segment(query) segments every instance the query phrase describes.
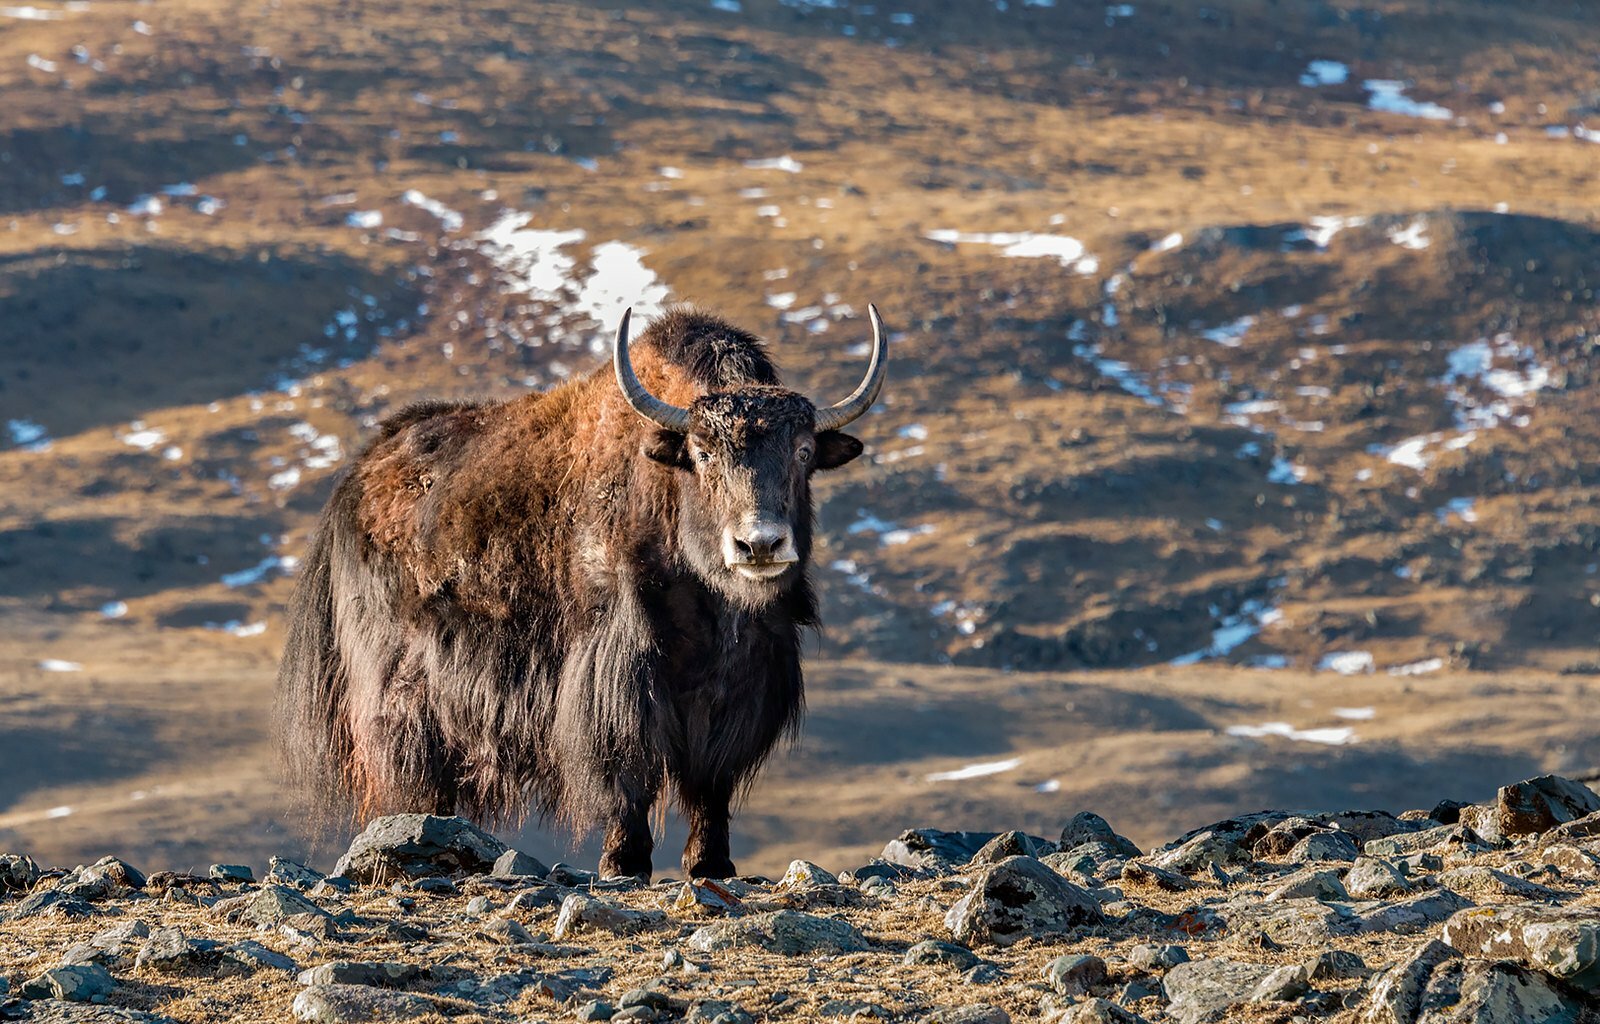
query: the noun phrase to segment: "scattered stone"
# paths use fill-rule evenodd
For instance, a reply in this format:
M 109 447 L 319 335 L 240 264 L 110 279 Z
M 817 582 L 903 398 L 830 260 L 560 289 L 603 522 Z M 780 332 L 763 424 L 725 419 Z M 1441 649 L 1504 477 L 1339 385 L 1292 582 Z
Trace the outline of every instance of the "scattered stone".
M 411 890 L 434 896 L 447 897 L 459 895 L 459 889 L 453 881 L 448 878 L 437 876 L 428 876 L 416 880 L 410 885 Z
M 223 914 L 227 917 L 235 917 L 260 926 L 278 926 L 299 915 L 310 915 L 314 918 L 328 918 L 328 913 L 309 899 L 293 889 L 280 885 L 266 885 L 244 899 L 241 903 L 230 906 Z
M 913 945 L 906 951 L 902 962 L 908 966 L 917 965 L 938 964 L 951 966 L 959 970 L 966 970 L 980 962 L 978 955 L 966 947 L 952 943 L 935 940 L 924 940 Z
M 707 1000 L 696 1000 L 690 1007 L 686 1020 L 691 1024 L 753 1024 L 754 1020 L 753 1016 L 735 1004 L 724 1000 Z
M 220 943 L 210 939 L 189 939 L 177 928 L 167 927 L 155 929 L 144 942 L 135 959 L 135 970 L 148 969 L 167 974 L 183 974 L 198 971 L 226 974 L 243 973 L 246 969 L 242 963 L 228 956 Z
M 565 864 L 558 863 L 551 866 L 545 880 L 552 884 L 568 888 L 590 887 L 600 880 L 597 873 L 581 869 Z
M 97 963 L 53 968 L 22 984 L 19 991 L 24 999 L 57 999 L 72 1002 L 102 1001 L 116 989 L 117 983 L 109 972 Z
M 469 900 L 465 909 L 466 915 L 474 917 L 480 917 L 488 913 L 494 908 L 488 896 L 478 895 Z
M 491 870 L 507 849 L 498 839 L 462 818 L 417 814 L 402 814 L 377 818 L 355 839 L 335 867 L 334 875 L 362 884 L 380 884 L 396 878 L 415 878 L 454 873 L 483 873 Z
M 304 889 L 308 889 L 325 880 L 322 874 L 295 862 L 273 855 L 269 861 L 269 867 L 264 879 L 266 882 L 292 886 Z
M 1098 956 L 1074 954 L 1058 956 L 1043 968 L 1043 978 L 1057 994 L 1070 996 L 1081 995 L 1105 981 L 1107 973 L 1105 961 Z
M 1129 964 L 1137 969 L 1151 973 L 1167 970 L 1179 964 L 1189 962 L 1189 955 L 1187 949 L 1181 945 L 1159 944 L 1140 944 L 1133 947 L 1128 954 Z
M 1383 858 L 1363 856 L 1357 858 L 1345 876 L 1343 883 L 1351 898 L 1361 900 L 1378 899 L 1409 891 L 1410 883 L 1395 865 Z
M 1370 988 L 1362 1019 L 1367 1024 L 1415 1024 L 1420 1016 L 1434 970 L 1441 964 L 1460 955 L 1457 951 L 1436 940 L 1430 940 L 1404 960 L 1375 977 Z
M 937 1010 L 923 1019 L 930 1024 L 1010 1024 L 1012 1018 L 1003 1008 L 984 1003 L 955 1007 L 946 1007 Z
M 1252 844 L 1252 857 L 1259 860 L 1275 861 L 1284 857 L 1306 837 L 1327 831 L 1323 825 L 1307 817 L 1292 816 L 1274 825 Z
M 542 908 L 559 907 L 573 891 L 557 885 L 542 885 L 521 890 L 506 907 L 507 911 L 524 911 Z
M 91 916 L 96 912 L 88 902 L 55 889 L 48 889 L 32 893 L 7 911 L 3 919 L 9 921 L 15 921 L 37 916 L 48 915 L 72 918 L 82 918 Z
M 1273 826 L 1290 816 L 1284 812 L 1268 811 L 1226 820 L 1193 831 L 1151 854 L 1147 861 L 1154 866 L 1190 875 L 1205 870 L 1212 864 L 1227 865 L 1248 863 L 1253 859 L 1252 850 L 1254 842 Z
M 559 942 L 583 930 L 596 929 L 617 934 L 629 934 L 643 930 L 665 920 L 665 915 L 657 911 L 638 911 L 607 902 L 597 898 L 574 892 L 567 895 L 562 904 L 552 935 L 553 940 Z
M 1327 980 L 1343 980 L 1369 977 L 1372 973 L 1360 956 L 1352 952 L 1340 950 L 1327 950 L 1317 955 L 1306 966 L 1307 976 L 1310 981 Z
M 1493 845 L 1465 824 L 1441 826 L 1417 832 L 1401 834 L 1368 841 L 1363 847 L 1363 852 L 1371 856 L 1401 856 L 1450 847 L 1475 847 L 1488 848 Z
M 969 864 L 982 865 L 993 864 L 1012 856 L 1042 857 L 1059 851 L 1056 844 L 1018 831 L 1009 831 L 997 835 L 982 847 L 970 860 Z
M 1257 987 L 1275 971 L 1273 967 L 1216 958 L 1200 961 L 1192 961 L 1175 966 L 1163 978 L 1163 988 L 1170 1002 L 1167 1011 L 1172 1018 L 1184 1024 L 1196 1024 L 1224 1019 L 1224 1012 L 1230 1007 L 1250 1000 Z
M 517 921 L 503 918 L 494 918 L 485 923 L 478 931 L 479 936 L 495 944 L 510 946 L 532 943 L 534 940 L 531 934 Z
M 37 882 L 41 875 L 40 869 L 30 857 L 14 854 L 2 854 L 0 858 L 0 892 L 26 892 Z
M 1506 838 L 1545 833 L 1559 825 L 1583 818 L 1600 810 L 1600 796 L 1584 785 L 1559 776 L 1545 775 L 1502 787 L 1498 791 L 1496 805 L 1499 832 Z
M 1130 840 L 1116 833 L 1104 818 L 1092 812 L 1079 812 L 1063 828 L 1057 845 L 1060 850 L 1067 851 L 1086 844 L 1094 843 L 1106 845 L 1122 857 L 1137 857 L 1142 855 L 1140 848 Z
M 296 1019 L 321 1024 L 349 1024 L 412 1019 L 436 1012 L 435 1004 L 423 997 L 359 985 L 332 984 L 328 985 L 318 984 L 305 989 L 296 996 L 291 1007 Z
M 1458 912 L 1445 923 L 1441 936 L 1444 943 L 1468 956 L 1506 959 L 1549 975 L 1600 996 L 1600 909 L 1572 907 L 1523 906 L 1496 908 L 1474 908 Z
M 1554 899 L 1555 893 L 1548 888 L 1516 877 L 1501 871 L 1478 865 L 1469 865 L 1446 871 L 1438 877 L 1438 884 L 1452 890 L 1463 889 L 1489 893 L 1500 896 L 1513 896 L 1526 899 Z
M 689 948 L 702 953 L 737 947 L 754 946 L 785 955 L 858 952 L 868 948 L 868 943 L 859 930 L 844 919 L 818 916 L 796 911 L 781 910 L 706 924 L 690 935 L 687 942 Z
M 1309 976 L 1307 969 L 1300 965 L 1285 965 L 1274 970 L 1261 980 L 1252 991 L 1249 998 L 1249 1002 L 1291 1002 L 1299 999 L 1310 991 Z
M 1137 861 L 1130 861 L 1123 866 L 1120 879 L 1124 884 L 1153 886 L 1166 892 L 1180 892 L 1199 888 L 1201 884 L 1178 873 Z
M 1067 1007 L 1058 1015 L 1050 1019 L 1050 1024 L 1146 1024 L 1144 1018 L 1104 998 L 1094 998 Z
M 1344 904 L 1308 899 L 1293 899 L 1269 902 L 1243 897 L 1213 909 L 1222 917 L 1228 930 L 1267 949 L 1289 946 L 1324 945 L 1333 937 L 1359 931 L 1360 920 L 1356 912 Z
M 587 1022 L 598 1021 L 606 1021 L 612 1019 L 616 1011 L 612 1005 L 604 1001 L 596 1000 L 582 1004 L 577 1008 L 576 1015 L 578 1020 Z
M 422 971 L 416 966 L 402 963 L 335 960 L 300 972 L 297 979 L 300 984 L 308 986 L 336 985 L 398 988 L 410 984 L 422 976 Z
M 490 872 L 491 876 L 499 879 L 544 878 L 549 874 L 549 868 L 535 858 L 516 849 L 508 849 L 495 860 Z
M 218 882 L 239 883 L 254 883 L 255 879 L 252 869 L 245 865 L 221 864 L 213 864 L 209 866 L 208 877 Z
M 838 877 L 811 862 L 797 859 L 791 862 L 778 884 L 778 888 L 788 890 L 798 890 L 839 883 Z
M 1393 903 L 1358 905 L 1356 909 L 1360 932 L 1390 932 L 1409 934 L 1420 932 L 1444 921 L 1457 912 L 1473 905 L 1472 901 L 1448 890 L 1441 890 Z
M 226 952 L 235 959 L 245 963 L 291 973 L 298 973 L 299 967 L 292 958 L 268 948 L 252 940 L 245 940 L 228 947 Z
M 1120 847 L 1104 842 L 1091 842 L 1082 844 L 1066 851 L 1048 854 L 1039 859 L 1060 874 L 1112 879 L 1121 877 L 1127 857 Z
M 1350 862 L 1355 860 L 1360 851 L 1355 841 L 1346 833 L 1339 831 L 1319 831 L 1305 837 L 1287 853 L 1286 858 L 1290 863 L 1312 863 L 1332 861 Z
M 742 901 L 720 882 L 709 880 L 689 881 L 681 884 L 671 905 L 673 910 L 680 914 L 707 916 L 726 914 L 738 908 Z
M 933 829 L 915 829 L 906 831 L 886 845 L 880 855 L 882 861 L 911 868 L 918 871 L 941 874 L 950 872 L 968 863 L 983 846 L 996 837 L 996 833 L 960 832 L 949 832 Z M 857 871 L 858 882 L 862 875 Z
M 1097 902 L 1088 894 L 1036 860 L 1026 857 L 1013 857 L 982 870 L 969 893 L 949 909 L 944 921 L 956 939 L 969 944 L 980 942 L 1006 946 L 1025 938 L 1044 938 L 1064 935 L 1079 926 L 1100 924 L 1104 919 Z
M 1454 950 L 1436 941 L 1427 944 L 1410 959 L 1379 976 L 1372 986 L 1361 1020 L 1370 1024 L 1515 1024 L 1577 1024 L 1590 1018 L 1584 1005 L 1543 975 L 1511 962 L 1460 958 Z
M 1290 875 L 1285 879 L 1265 897 L 1265 902 L 1279 902 L 1296 899 L 1337 900 L 1346 900 L 1351 897 L 1335 871 L 1309 869 Z
M 97 932 L 90 940 L 90 944 L 103 950 L 114 956 L 120 955 L 126 945 L 137 939 L 147 938 L 150 934 L 150 929 L 144 921 L 135 919 L 121 921 Z
M 92 865 L 92 870 L 109 879 L 114 885 L 135 890 L 143 889 L 147 883 L 146 876 L 131 865 L 113 856 L 105 856 Z

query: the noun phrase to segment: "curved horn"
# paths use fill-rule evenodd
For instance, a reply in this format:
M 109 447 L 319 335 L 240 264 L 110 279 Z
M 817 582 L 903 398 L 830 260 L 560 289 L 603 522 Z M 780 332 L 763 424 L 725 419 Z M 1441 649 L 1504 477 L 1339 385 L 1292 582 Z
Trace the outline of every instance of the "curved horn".
M 686 434 L 689 424 L 689 410 L 664 402 L 650 393 L 633 371 L 629 354 L 629 328 L 631 317 L 631 307 L 622 314 L 616 334 L 614 348 L 614 370 L 617 381 L 629 405 L 643 417 L 663 428 Z
M 871 359 L 865 378 L 853 393 L 843 401 L 831 407 L 819 410 L 816 418 L 815 429 L 819 432 L 839 429 L 865 414 L 875 401 L 885 381 L 888 350 L 888 340 L 876 306 L 869 303 L 869 314 L 873 331 L 873 347 Z

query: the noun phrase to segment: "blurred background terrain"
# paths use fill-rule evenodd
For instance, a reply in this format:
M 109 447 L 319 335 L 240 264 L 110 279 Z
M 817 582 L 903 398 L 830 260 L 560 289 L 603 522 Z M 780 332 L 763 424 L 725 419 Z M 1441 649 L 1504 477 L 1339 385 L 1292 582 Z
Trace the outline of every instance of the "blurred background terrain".
M 891 385 L 860 429 L 869 457 L 820 481 L 817 577 L 828 627 L 813 649 L 808 733 L 759 783 L 735 832 L 742 867 L 770 872 L 800 853 L 837 869 L 912 826 L 1052 828 L 1093 808 L 1141 843 L 1244 809 L 1481 798 L 1506 779 L 1600 765 L 1593 711 L 1600 674 L 1600 315 L 1600 23 L 1578 2 L 1251 0 L 1117 4 L 1035 0 L 658 0 L 643 3 L 38 0 L 0 9 L 0 844 L 69 865 L 111 851 L 157 868 L 284 851 L 330 861 L 340 837 L 305 829 L 277 784 L 266 716 L 294 561 L 336 474 L 385 414 L 418 397 L 515 396 L 598 366 L 619 311 L 692 300 L 767 336 L 795 387 L 841 397 L 860 376 L 872 300 L 894 329 Z M 544 860 L 593 856 L 533 829 L 519 840 Z

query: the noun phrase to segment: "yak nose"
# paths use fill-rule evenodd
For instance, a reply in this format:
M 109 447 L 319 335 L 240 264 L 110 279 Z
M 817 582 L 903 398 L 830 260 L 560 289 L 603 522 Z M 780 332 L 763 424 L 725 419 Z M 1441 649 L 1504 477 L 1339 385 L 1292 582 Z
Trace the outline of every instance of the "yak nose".
M 788 548 L 792 548 L 792 532 L 786 525 L 764 522 L 751 525 L 735 534 L 734 543 L 736 551 L 747 560 L 759 563 L 792 560 L 786 557 L 779 557 Z

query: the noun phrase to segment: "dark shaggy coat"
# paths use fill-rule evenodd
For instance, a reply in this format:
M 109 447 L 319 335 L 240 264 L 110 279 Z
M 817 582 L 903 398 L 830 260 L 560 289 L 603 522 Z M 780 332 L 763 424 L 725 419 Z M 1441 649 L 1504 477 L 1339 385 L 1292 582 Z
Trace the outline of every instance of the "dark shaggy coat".
M 608 822 L 606 869 L 649 874 L 649 806 L 670 785 L 705 848 L 685 853 L 686 868 L 726 873 L 726 809 L 784 733 L 796 727 L 803 709 L 800 632 L 817 621 L 813 593 L 802 573 L 774 599 L 753 608 L 702 582 L 683 551 L 678 526 L 685 494 L 675 471 L 642 454 L 659 432 L 630 408 L 610 373 L 603 370 L 550 391 L 500 403 L 421 403 L 389 419 L 336 488 L 315 530 L 295 591 L 279 682 L 278 714 L 289 767 L 324 804 L 353 806 L 361 817 L 404 811 L 460 813 L 485 823 L 516 821 L 530 809 L 580 830 Z M 684 407 L 709 392 L 773 393 L 775 416 L 811 417 L 811 403 L 778 388 L 777 372 L 757 339 L 709 315 L 678 309 L 654 323 L 634 344 L 634 367 L 653 394 Z M 809 489 L 794 523 L 801 552 L 810 550 Z

